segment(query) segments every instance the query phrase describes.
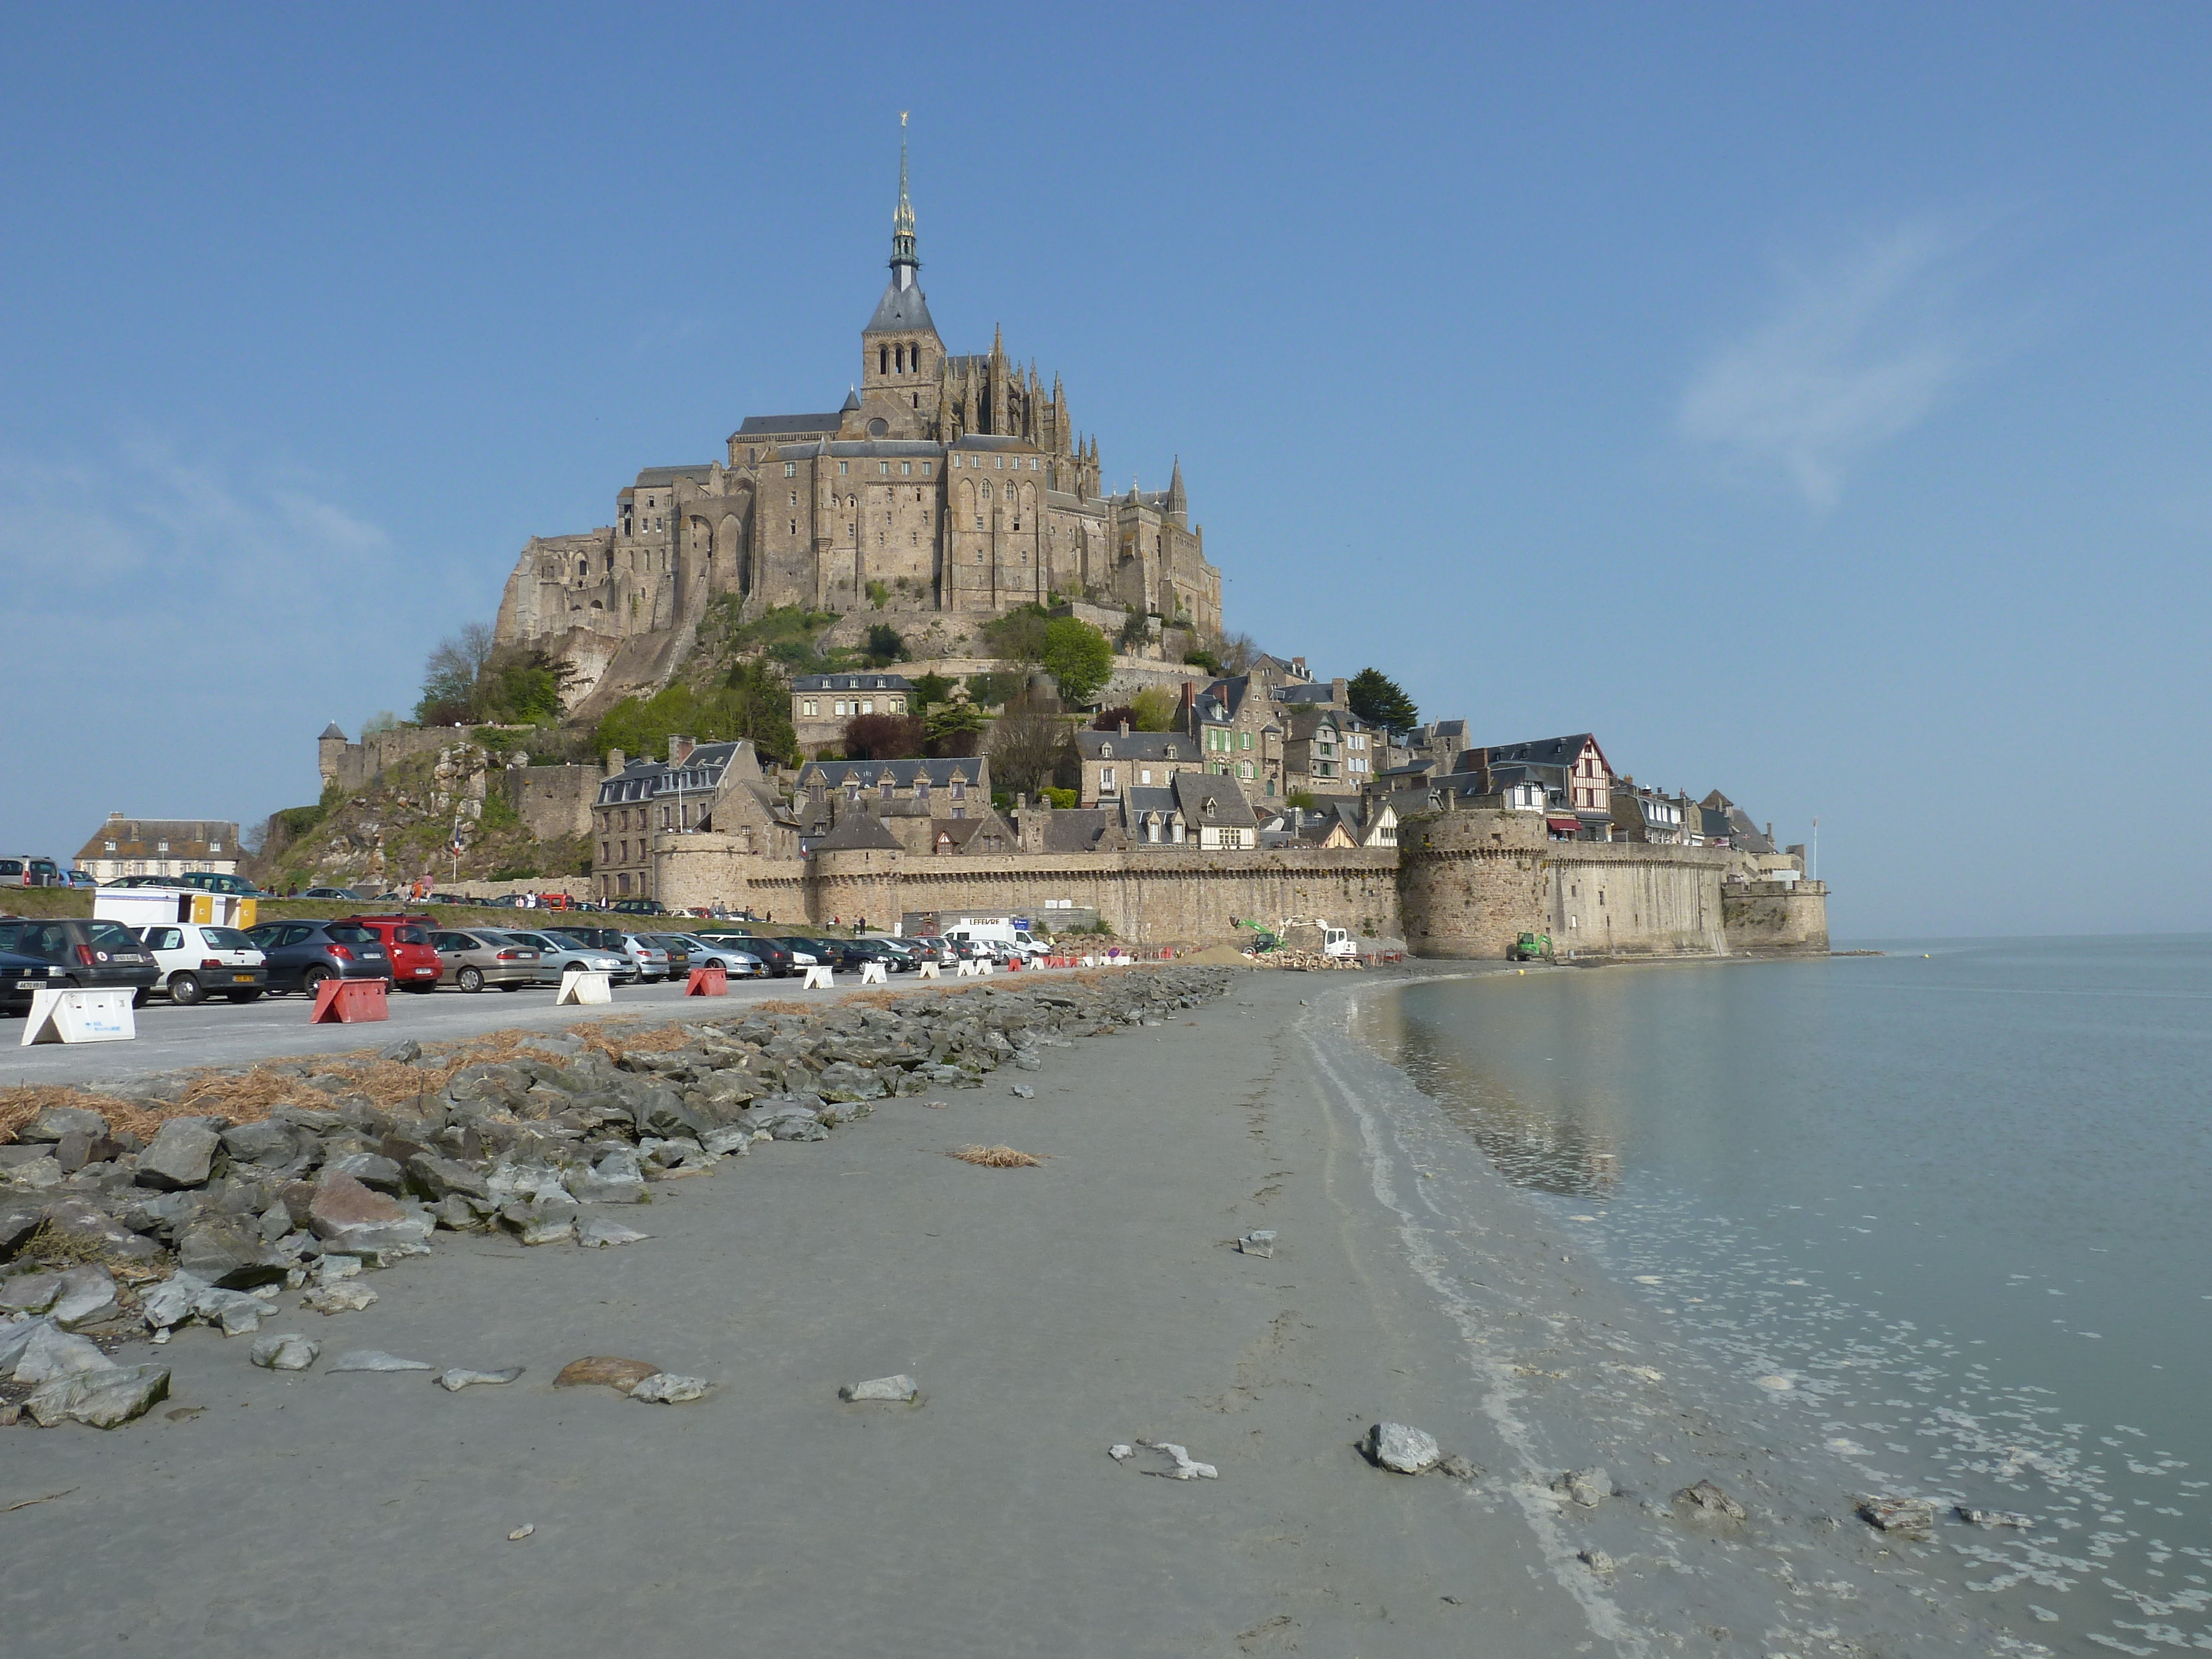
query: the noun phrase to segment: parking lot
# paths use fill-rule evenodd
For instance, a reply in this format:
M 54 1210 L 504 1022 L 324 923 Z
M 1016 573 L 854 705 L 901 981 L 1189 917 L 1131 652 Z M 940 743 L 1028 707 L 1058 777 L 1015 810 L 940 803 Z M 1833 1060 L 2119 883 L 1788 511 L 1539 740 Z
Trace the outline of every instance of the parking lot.
M 680 1015 L 720 1016 L 769 1000 L 824 1000 L 860 990 L 858 975 L 839 974 L 835 991 L 803 991 L 797 978 L 731 981 L 722 999 L 686 999 L 684 980 L 614 988 L 612 1006 L 556 1006 L 552 986 L 471 994 L 445 988 L 429 995 L 395 994 L 389 998 L 389 1021 L 351 1025 L 308 1024 L 312 1000 L 296 994 L 239 1006 L 223 1003 L 181 1008 L 159 998 L 136 1011 L 136 1040 L 78 1045 L 19 1046 L 27 1025 L 21 1018 L 0 1018 L 0 1087 L 26 1084 L 87 1085 L 192 1066 L 231 1065 L 383 1046 L 409 1037 L 425 1042 L 453 1041 L 503 1027 L 557 1029 L 576 1022 L 635 1013 L 661 1019 Z M 890 990 L 955 985 L 948 969 L 942 981 L 923 981 L 909 973 L 890 976 Z

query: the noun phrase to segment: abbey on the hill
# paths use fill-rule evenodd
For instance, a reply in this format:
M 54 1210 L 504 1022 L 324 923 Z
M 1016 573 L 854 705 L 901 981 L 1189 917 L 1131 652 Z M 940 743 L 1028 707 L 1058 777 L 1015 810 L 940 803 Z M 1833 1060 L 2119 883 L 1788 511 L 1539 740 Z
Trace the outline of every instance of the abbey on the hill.
M 921 289 L 903 142 L 888 283 L 861 336 L 860 380 L 836 411 L 747 417 L 727 441 L 725 459 L 647 469 L 617 495 L 617 524 L 586 533 L 532 538 L 506 586 L 497 627 L 502 642 L 533 646 L 575 665 L 579 690 L 603 679 L 651 680 L 718 594 L 743 594 L 748 613 L 791 604 L 835 612 L 952 612 L 978 619 L 1051 596 L 1132 608 L 1210 637 L 1221 632 L 1220 572 L 1204 557 L 1202 531 L 1191 526 L 1179 463 L 1165 491 L 1103 493 L 1097 440 L 1076 434 L 1057 375 L 1048 394 L 1033 366 L 1022 370 L 995 337 L 988 355 L 951 356 L 939 335 Z

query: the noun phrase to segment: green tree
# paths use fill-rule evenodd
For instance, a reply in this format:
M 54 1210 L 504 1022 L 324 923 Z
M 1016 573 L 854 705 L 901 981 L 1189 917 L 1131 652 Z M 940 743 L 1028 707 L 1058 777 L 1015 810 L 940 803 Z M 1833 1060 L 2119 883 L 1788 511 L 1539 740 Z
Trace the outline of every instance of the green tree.
M 930 707 L 949 701 L 954 691 L 956 682 L 933 671 L 912 682 L 911 707 L 915 713 L 921 713 Z
M 939 755 L 972 753 L 975 738 L 986 724 L 985 715 L 971 699 L 965 686 L 957 686 L 945 702 L 931 706 L 924 718 L 925 734 L 931 750 Z
M 984 624 L 980 631 L 988 645 L 1000 657 L 1022 662 L 1044 664 L 1050 627 L 1053 621 L 1043 606 L 1031 602 Z
M 1417 705 L 1396 683 L 1371 666 L 1363 670 L 1347 683 L 1347 701 L 1352 712 L 1368 723 L 1395 732 L 1409 729 L 1419 721 Z
M 1073 617 L 1051 618 L 1045 626 L 1041 665 L 1054 676 L 1064 702 L 1087 706 L 1113 672 L 1112 646 L 1099 630 Z
M 867 633 L 864 653 L 868 666 L 879 668 L 908 659 L 909 653 L 907 644 L 898 631 L 888 623 L 872 625 Z
M 1125 653 L 1139 649 L 1152 638 L 1150 620 L 1133 605 L 1127 607 L 1127 616 L 1116 636 L 1115 643 L 1118 649 Z

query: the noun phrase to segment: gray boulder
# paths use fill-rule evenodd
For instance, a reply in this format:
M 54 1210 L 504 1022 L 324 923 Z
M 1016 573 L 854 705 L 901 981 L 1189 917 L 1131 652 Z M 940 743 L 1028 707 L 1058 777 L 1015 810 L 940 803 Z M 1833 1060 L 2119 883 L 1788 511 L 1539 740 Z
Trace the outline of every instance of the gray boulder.
M 114 1361 L 88 1339 L 62 1330 L 46 1321 L 34 1322 L 13 1364 L 12 1379 L 18 1383 L 42 1384 L 55 1378 L 113 1367 Z
M 407 1247 L 426 1243 L 434 1224 L 428 1217 L 411 1212 L 391 1198 L 374 1191 L 342 1170 L 325 1170 L 317 1182 L 307 1206 L 307 1222 L 318 1237 L 343 1250 L 356 1254 L 391 1250 L 404 1254 Z
M 70 1420 L 103 1429 L 112 1429 L 137 1418 L 168 1394 L 170 1369 L 152 1364 L 125 1368 L 115 1367 L 58 1378 L 36 1389 L 25 1405 L 25 1411 L 43 1427 Z
M 35 1232 L 44 1218 L 44 1206 L 32 1197 L 0 1194 L 0 1260 L 9 1256 Z
M 1410 1474 L 1419 1474 L 1437 1463 L 1442 1455 L 1434 1437 L 1415 1427 L 1384 1421 L 1370 1426 L 1365 1449 L 1370 1459 L 1381 1468 Z
M 295 1332 L 260 1336 L 252 1346 L 249 1358 L 254 1365 L 275 1370 L 295 1371 L 308 1370 L 322 1350 L 319 1342 Z
M 49 1310 L 61 1292 L 61 1279 L 58 1273 L 32 1273 L 0 1281 L 0 1314 L 40 1314 Z
M 178 1242 L 179 1270 L 227 1290 L 243 1291 L 257 1285 L 283 1282 L 292 1263 L 264 1241 L 258 1222 L 248 1217 L 221 1214 L 200 1218 Z
M 330 1167 L 352 1177 L 372 1189 L 396 1196 L 404 1190 L 403 1172 L 399 1164 L 392 1159 L 377 1153 L 360 1152 L 334 1159 Z
M 176 1117 L 165 1122 L 145 1149 L 138 1154 L 136 1178 L 139 1184 L 161 1191 L 200 1186 L 209 1179 L 213 1158 L 221 1144 L 217 1133 L 204 1119 Z
M 106 1267 L 88 1264 L 62 1273 L 60 1292 L 52 1305 L 50 1316 L 64 1330 L 75 1330 L 115 1316 L 119 1311 L 117 1286 Z
M 427 1151 L 416 1153 L 408 1159 L 406 1172 L 409 1184 L 424 1197 L 434 1200 L 457 1196 L 489 1202 L 488 1184 L 482 1172 L 460 1161 L 442 1158 Z
M 107 1135 L 108 1124 L 103 1115 L 90 1109 L 54 1105 L 41 1108 L 28 1122 L 19 1128 L 15 1138 L 21 1143 L 57 1144 L 71 1133 L 80 1133 L 94 1141 Z
M 271 1167 L 282 1166 L 292 1161 L 301 1151 L 297 1133 L 292 1126 L 279 1121 L 267 1120 L 231 1127 L 222 1131 L 220 1137 L 223 1148 L 235 1162 Z

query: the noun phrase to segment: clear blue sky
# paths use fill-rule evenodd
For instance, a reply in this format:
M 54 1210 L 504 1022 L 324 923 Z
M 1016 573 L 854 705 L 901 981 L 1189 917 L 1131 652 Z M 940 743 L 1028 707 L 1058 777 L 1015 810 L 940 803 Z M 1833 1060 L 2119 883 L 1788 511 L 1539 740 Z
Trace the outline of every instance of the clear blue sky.
M 1375 664 L 1488 742 L 1593 728 L 1617 769 L 1668 787 L 1723 788 L 1790 842 L 1820 833 L 1839 934 L 2212 928 L 2204 855 L 2212 277 L 2212 11 L 2200 5 L 1451 8 L 12 7 L 1 15 L 0 555 L 7 584 L 0 847 L 69 855 L 106 812 L 252 818 L 315 796 L 314 733 L 412 704 L 426 648 L 460 621 L 489 616 L 525 538 L 611 523 L 613 495 L 641 466 L 708 459 L 744 415 L 833 407 L 858 372 L 858 332 L 884 284 L 900 109 L 909 110 L 924 287 L 952 349 L 1008 349 L 1061 375 L 1113 482 L 1161 484 L 1178 453 L 1235 628 L 1340 674 Z

